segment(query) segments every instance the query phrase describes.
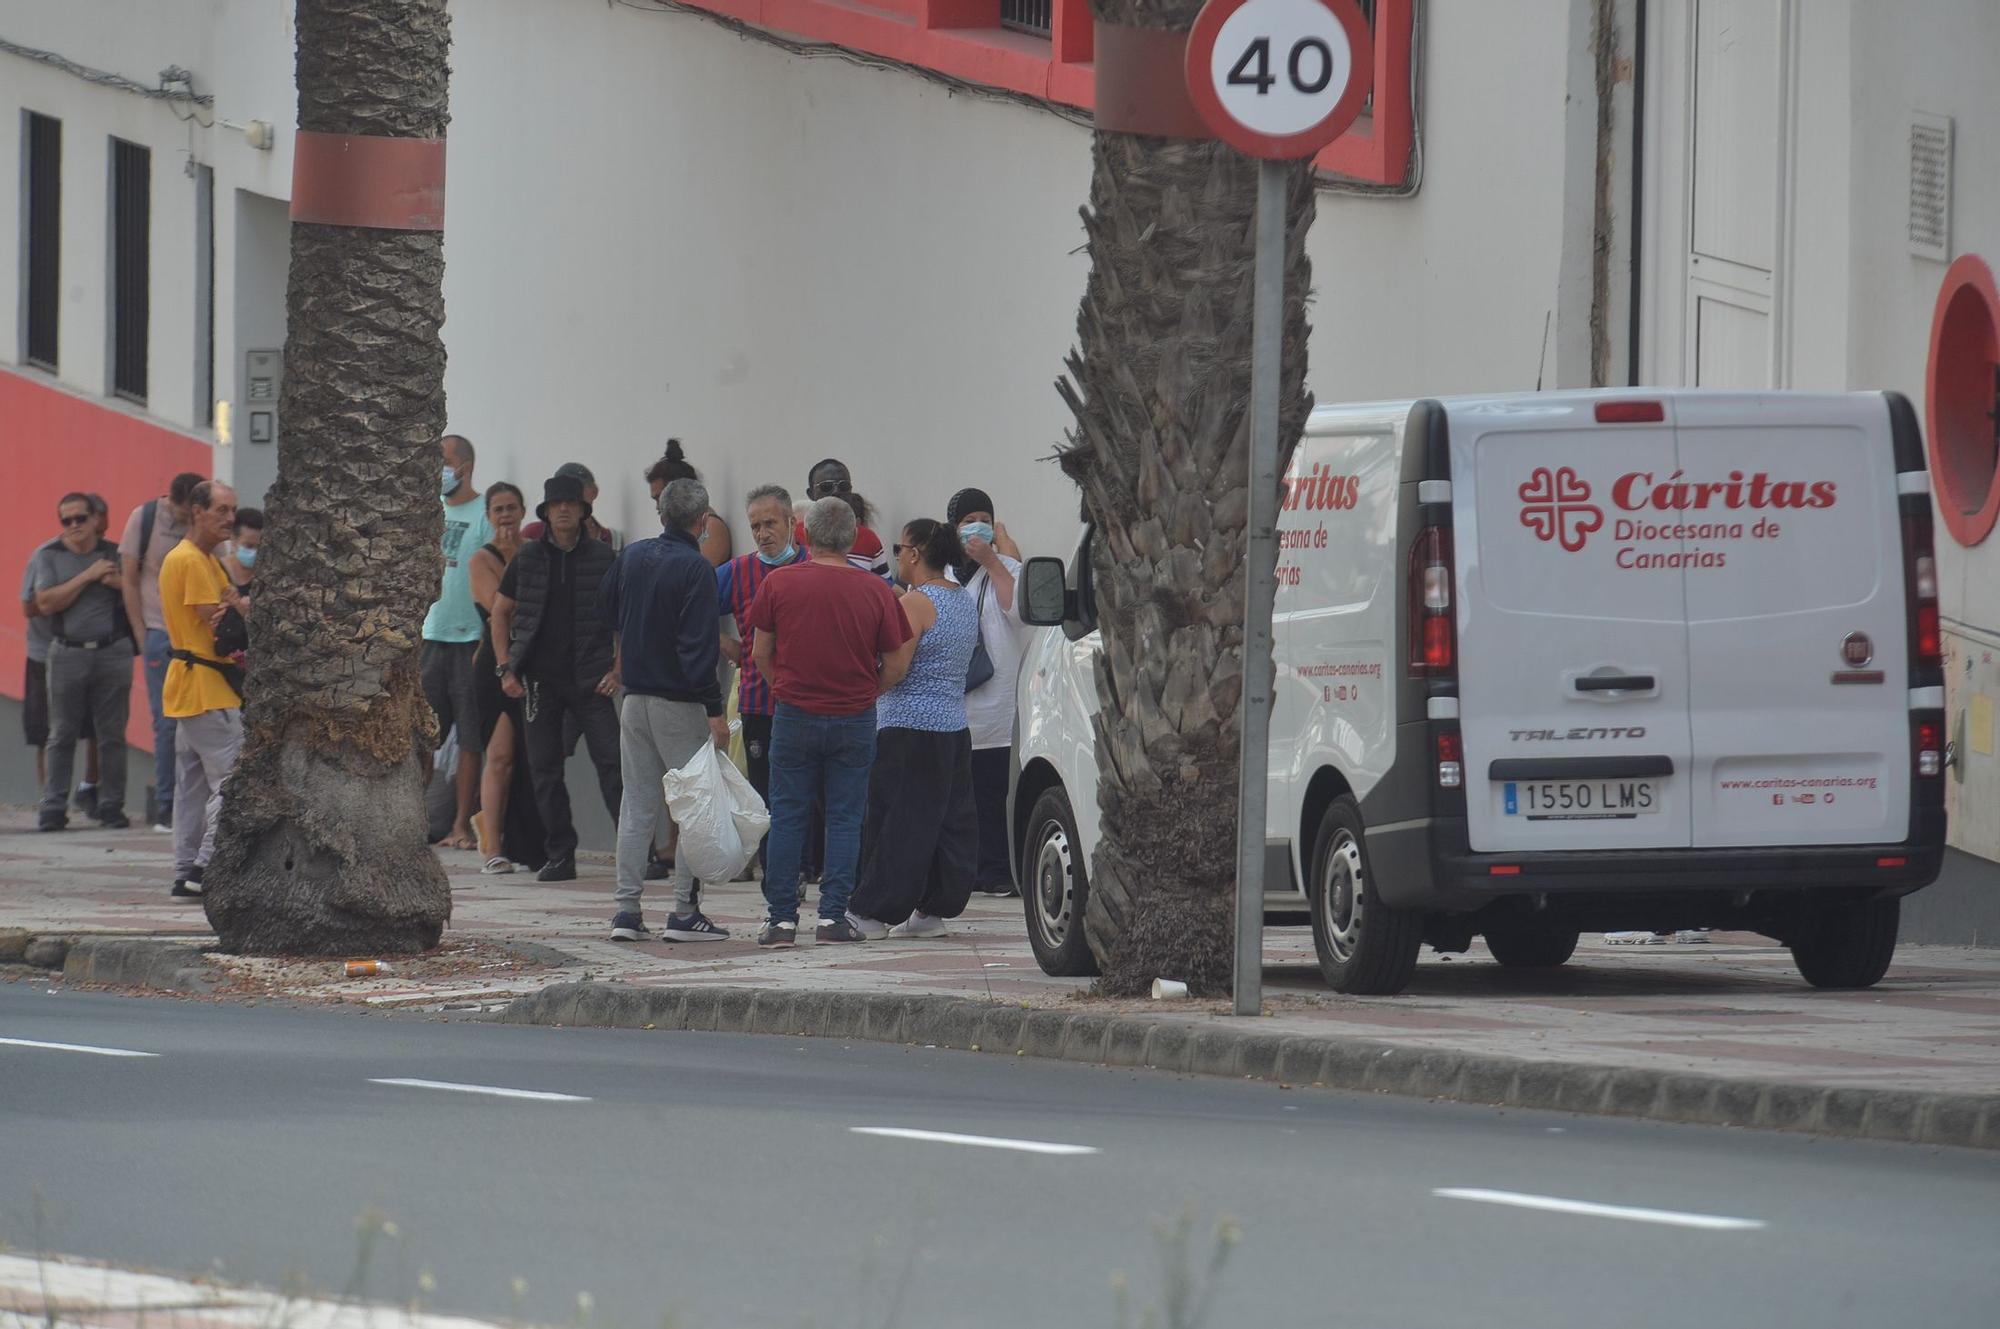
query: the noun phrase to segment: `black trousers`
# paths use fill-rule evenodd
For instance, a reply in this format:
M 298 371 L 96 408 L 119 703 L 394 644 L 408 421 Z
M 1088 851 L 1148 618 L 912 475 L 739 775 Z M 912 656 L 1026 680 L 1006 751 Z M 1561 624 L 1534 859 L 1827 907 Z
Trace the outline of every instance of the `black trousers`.
M 1011 747 L 976 749 L 971 753 L 971 769 L 978 824 L 978 855 L 975 887 L 981 891 L 1008 890 L 1015 886 L 1009 852 L 1007 806 L 1011 768 Z
M 549 861 L 555 861 L 574 856 L 578 843 L 563 769 L 568 749 L 565 739 L 566 719 L 581 729 L 608 813 L 616 824 L 623 794 L 620 754 L 619 719 L 612 699 L 570 679 L 530 677 L 523 680 L 526 688 L 524 750 L 544 830 Z
M 871 771 L 867 814 L 864 821 L 858 885 L 848 907 L 854 914 L 894 926 L 919 911 L 936 918 L 955 918 L 963 912 L 973 888 L 978 854 L 978 823 L 974 800 L 969 730 L 944 733 L 887 727 L 877 734 L 877 755 Z

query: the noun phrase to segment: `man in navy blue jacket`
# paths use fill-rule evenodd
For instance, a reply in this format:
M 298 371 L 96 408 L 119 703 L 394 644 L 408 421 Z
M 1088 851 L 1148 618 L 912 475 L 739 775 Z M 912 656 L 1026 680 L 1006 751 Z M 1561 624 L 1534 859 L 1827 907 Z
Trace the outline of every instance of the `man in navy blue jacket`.
M 641 910 L 644 876 L 659 819 L 664 813 L 662 777 L 696 755 L 705 741 L 724 749 L 730 741 L 718 679 L 719 620 L 713 567 L 699 549 L 698 538 L 711 508 L 708 493 L 698 480 L 678 480 L 666 486 L 659 498 L 662 535 L 628 545 L 599 589 L 604 615 L 614 625 L 624 697 L 621 709 L 621 759 L 624 787 L 618 822 L 616 913 L 612 921 L 613 940 L 649 941 Z M 672 941 L 726 941 L 729 934 L 700 913 L 696 883 L 683 855 L 672 874 L 676 903 L 661 936 Z

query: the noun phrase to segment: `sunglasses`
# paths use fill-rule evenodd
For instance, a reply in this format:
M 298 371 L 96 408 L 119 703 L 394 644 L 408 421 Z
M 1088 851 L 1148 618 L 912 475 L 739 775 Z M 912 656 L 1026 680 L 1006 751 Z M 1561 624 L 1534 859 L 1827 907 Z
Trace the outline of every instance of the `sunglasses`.
M 911 547 L 900 543 L 894 543 L 891 547 L 893 555 L 900 556 L 905 549 Z
M 823 481 L 811 486 L 808 491 L 809 496 L 818 498 L 830 496 L 840 493 L 852 492 L 852 480 L 840 480 L 838 481 Z
M 59 518 L 61 525 L 66 528 L 88 524 L 94 519 L 88 514 L 65 516 Z

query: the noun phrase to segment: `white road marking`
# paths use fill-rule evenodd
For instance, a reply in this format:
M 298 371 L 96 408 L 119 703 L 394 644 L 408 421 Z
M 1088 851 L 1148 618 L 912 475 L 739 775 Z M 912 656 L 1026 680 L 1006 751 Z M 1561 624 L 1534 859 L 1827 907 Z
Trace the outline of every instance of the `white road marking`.
M 1071 1156 L 1097 1154 L 1099 1149 L 1089 1146 L 901 1128 L 873 1127 L 851 1127 L 851 1133 L 880 1137 L 998 1149 L 1046 1155 Z
M 0 1045 L 78 1053 L 121 1058 L 156 1058 L 158 1053 L 97 1046 L 14 1038 L 0 1037 Z
M 1611 1205 L 1546 1196 L 1476 1188 L 1437 1188 L 1432 1191 L 1434 1196 L 1558 1213 L 1648 1223 L 1713 1231 L 1740 1231 L 1764 1229 L 1767 1225 L 1764 1220 Z
M 591 1102 L 591 1097 L 544 1091 L 537 1091 L 415 1078 L 370 1078 L 370 1083 L 385 1085 L 437 1090 L 523 1100 L 562 1102 Z

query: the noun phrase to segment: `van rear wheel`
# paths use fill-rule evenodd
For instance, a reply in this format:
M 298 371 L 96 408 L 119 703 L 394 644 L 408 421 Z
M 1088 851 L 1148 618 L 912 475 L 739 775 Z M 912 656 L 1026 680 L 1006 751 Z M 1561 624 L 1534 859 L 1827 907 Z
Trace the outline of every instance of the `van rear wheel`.
M 1580 938 L 1579 929 L 1512 924 L 1489 927 L 1483 934 L 1488 949 L 1496 962 L 1506 968 L 1549 968 L 1562 965 L 1571 958 Z
M 1085 909 L 1088 893 L 1088 870 L 1080 852 L 1073 812 L 1065 791 L 1059 785 L 1045 790 L 1032 806 L 1022 861 L 1030 875 L 1022 893 L 1029 941 L 1039 966 L 1047 974 L 1058 976 L 1095 976 L 1099 971 L 1085 932 Z
M 1833 989 L 1870 988 L 1884 976 L 1892 960 L 1899 930 L 1900 898 L 1894 898 L 1814 911 L 1807 915 L 1789 941 L 1789 949 L 1802 975 L 1815 987 Z
M 1423 937 L 1423 915 L 1419 911 L 1395 908 L 1382 903 L 1369 868 L 1360 809 L 1352 795 L 1340 795 L 1328 806 L 1315 839 L 1308 881 L 1313 933 L 1321 969 L 1328 985 L 1336 992 L 1382 996 L 1402 991 L 1413 975 Z

